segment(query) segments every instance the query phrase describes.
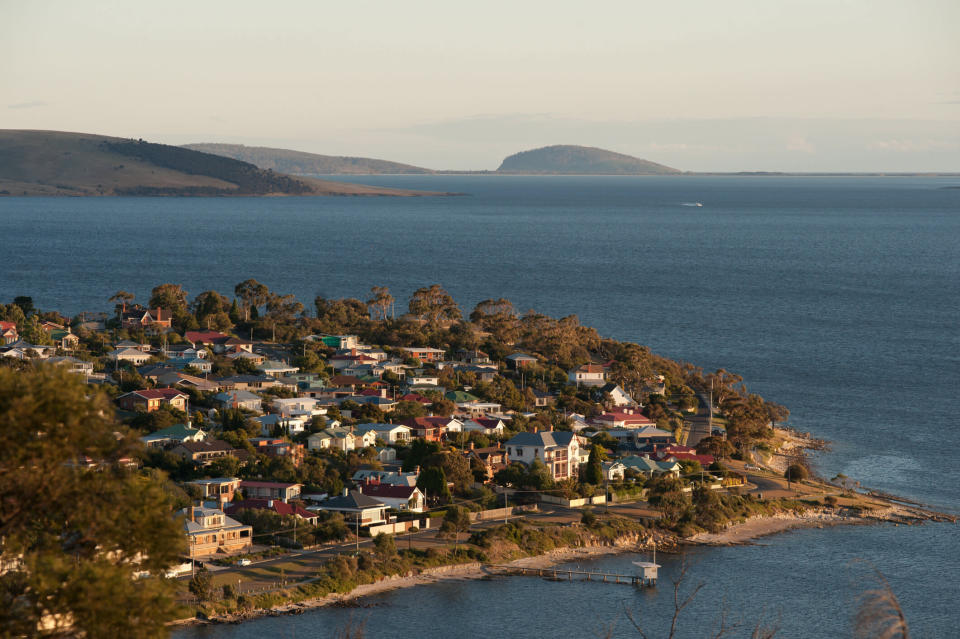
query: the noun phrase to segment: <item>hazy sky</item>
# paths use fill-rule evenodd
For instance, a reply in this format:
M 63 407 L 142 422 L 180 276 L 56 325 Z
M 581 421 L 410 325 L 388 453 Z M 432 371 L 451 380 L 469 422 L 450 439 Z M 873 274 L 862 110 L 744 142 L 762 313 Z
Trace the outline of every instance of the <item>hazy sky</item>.
M 0 127 L 84 131 L 171 143 L 213 141 L 278 146 L 329 154 L 366 155 L 438 168 L 495 168 L 504 156 L 522 149 L 559 143 L 601 146 L 690 170 L 960 170 L 960 0 L 682 0 L 651 2 L 416 1 L 264 2 L 193 0 L 189 2 L 0 0 Z

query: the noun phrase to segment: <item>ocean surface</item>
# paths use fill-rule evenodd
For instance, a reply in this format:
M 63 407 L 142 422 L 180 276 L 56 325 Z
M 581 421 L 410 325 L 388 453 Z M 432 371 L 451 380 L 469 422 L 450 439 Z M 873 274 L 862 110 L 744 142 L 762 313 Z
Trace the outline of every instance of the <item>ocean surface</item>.
M 71 313 L 109 308 L 108 297 L 123 288 L 145 302 L 156 283 L 179 282 L 192 294 L 213 289 L 229 294 L 237 282 L 252 277 L 311 306 L 315 296 L 367 298 L 371 285 L 387 285 L 400 301 L 418 287 L 440 282 L 468 314 L 477 301 L 506 296 L 518 309 L 576 316 L 606 336 L 645 343 L 656 352 L 712 370 L 721 367 L 742 375 L 748 388 L 791 409 L 790 425 L 832 441 L 832 449 L 816 457 L 816 468 L 828 478 L 841 471 L 864 485 L 899 494 L 951 512 L 960 512 L 960 466 L 960 192 L 957 178 L 365 176 L 354 181 L 390 186 L 461 192 L 464 196 L 429 198 L 238 198 L 234 199 L 0 198 L 0 301 L 31 294 L 39 307 Z M 724 606 L 751 626 L 762 619 L 780 626 L 778 637 L 850 637 L 851 599 L 860 589 L 866 559 L 886 574 L 905 607 L 915 637 L 958 637 L 960 528 L 949 523 L 913 527 L 850 527 L 792 532 L 747 547 L 701 550 L 689 580 L 707 583 L 683 619 L 681 637 L 705 637 Z M 369 637 L 418 636 L 596 636 L 611 624 L 616 637 L 637 636 L 623 610 L 640 611 L 645 626 L 661 637 L 672 612 L 672 592 L 664 578 L 655 592 L 514 578 L 421 587 L 370 598 L 379 606 L 361 611 Z M 271 618 L 241 626 L 183 631 L 177 637 L 330 636 L 351 611 L 321 610 L 297 617 Z M 599 567 L 625 566 L 628 556 L 597 561 Z M 661 558 L 667 578 L 677 568 L 675 560 Z

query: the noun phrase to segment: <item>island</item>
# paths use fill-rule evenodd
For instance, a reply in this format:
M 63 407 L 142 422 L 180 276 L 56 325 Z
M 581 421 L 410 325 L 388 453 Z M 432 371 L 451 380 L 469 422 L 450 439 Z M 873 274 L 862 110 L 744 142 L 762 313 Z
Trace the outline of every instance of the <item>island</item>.
M 5 574 L 23 629 L 56 622 L 95 635 L 133 608 L 146 611 L 138 624 L 205 623 L 339 604 L 366 593 L 445 578 L 513 574 L 547 575 L 556 562 L 611 552 L 674 552 L 692 544 L 729 544 L 793 527 L 889 521 L 907 523 L 956 519 L 862 487 L 851 477 L 816 478 L 805 453 L 820 443 L 788 428 L 789 410 L 748 391 L 740 376 L 722 369 L 711 372 L 655 354 L 642 345 L 603 337 L 571 316 L 556 319 L 532 310 L 522 314 L 503 297 L 483 300 L 467 315 L 439 283 L 415 290 L 402 313 L 388 288 L 374 285 L 366 299 L 314 299 L 310 306 L 249 278 L 225 293 L 209 290 L 190 297 L 178 283 L 158 284 L 141 305 L 134 294 L 120 289 L 105 302 L 104 310 L 67 317 L 22 295 L 0 305 L 0 423 L 21 426 L 0 429 L 0 457 L 5 501 L 17 514 L 0 520 Z M 648 561 L 638 587 L 656 581 L 656 564 Z M 574 570 L 552 576 L 574 579 Z

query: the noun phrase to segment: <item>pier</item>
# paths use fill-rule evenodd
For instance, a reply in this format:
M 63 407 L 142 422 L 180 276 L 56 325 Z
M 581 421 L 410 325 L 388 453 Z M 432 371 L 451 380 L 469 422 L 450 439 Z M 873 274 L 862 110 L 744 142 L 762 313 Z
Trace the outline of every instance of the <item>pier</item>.
M 656 577 L 580 570 L 553 568 L 534 568 L 505 565 L 488 565 L 487 568 L 499 574 L 514 576 L 534 576 L 554 581 L 587 581 L 597 583 L 621 584 L 639 587 L 650 587 L 656 585 Z

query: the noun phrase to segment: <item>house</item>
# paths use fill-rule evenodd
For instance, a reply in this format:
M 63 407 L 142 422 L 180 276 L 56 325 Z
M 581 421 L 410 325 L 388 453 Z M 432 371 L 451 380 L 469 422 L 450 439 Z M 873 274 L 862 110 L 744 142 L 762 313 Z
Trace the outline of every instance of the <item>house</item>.
M 196 348 L 188 344 L 179 344 L 175 345 L 165 345 L 161 351 L 166 358 L 206 358 L 208 351 L 204 348 Z
M 329 433 L 321 431 L 308 436 L 307 441 L 307 447 L 308 451 L 323 450 L 334 448 L 334 437 Z M 340 449 L 345 452 L 351 449 L 344 448 Z
M 316 524 L 319 519 L 319 514 L 308 510 L 299 505 L 271 499 L 244 499 L 228 504 L 225 508 L 226 514 L 235 514 L 242 510 L 260 510 L 269 511 L 281 516 L 295 516 L 309 524 Z
M 142 365 L 151 359 L 151 355 L 140 350 L 131 348 L 127 348 L 122 350 L 116 350 L 108 354 L 107 357 L 112 360 L 119 363 L 124 362 L 128 362 L 136 366 Z
M 479 432 L 489 435 L 501 435 L 505 428 L 505 423 L 501 419 L 489 417 L 484 417 L 478 416 L 463 422 L 463 430 L 466 432 Z
M 299 367 L 294 366 L 275 360 L 266 360 L 256 368 L 257 370 L 274 378 L 294 374 L 299 372 Z
M 177 424 L 140 437 L 140 440 L 148 447 L 160 447 L 173 444 L 181 444 L 187 442 L 198 442 L 203 441 L 206 437 L 206 433 L 199 429 L 193 428 L 184 424 Z
M 601 463 L 603 476 L 608 481 L 620 481 L 624 479 L 626 467 L 624 464 L 618 461 L 609 461 Z
M 256 412 L 261 412 L 262 408 L 262 402 L 261 397 L 245 390 L 233 390 L 216 394 L 213 399 L 217 403 L 223 408 L 240 408 Z
M 445 350 L 426 347 L 405 347 L 401 349 L 409 357 L 418 359 L 422 362 L 434 362 L 442 360 L 445 354 Z
M 153 370 L 152 377 L 157 385 L 161 386 L 176 387 L 182 389 L 191 389 L 208 392 L 217 391 L 220 387 L 217 383 L 209 381 L 203 378 L 176 371 L 172 369 Z
M 365 469 L 359 469 L 352 475 L 352 481 L 359 484 L 364 483 L 368 480 L 374 479 L 378 481 L 382 484 L 386 484 L 402 486 L 416 486 L 419 472 L 405 472 Z
M 537 358 L 533 356 L 523 353 L 513 353 L 505 358 L 508 367 L 517 370 L 537 363 Z
M 229 444 L 221 440 L 209 439 L 204 439 L 197 441 L 185 441 L 172 448 L 171 452 L 193 462 L 204 466 L 208 465 L 213 460 L 217 458 L 233 454 L 235 449 Z
M 71 332 L 69 327 L 65 329 L 56 329 L 49 332 L 50 337 L 56 347 L 64 351 L 71 351 L 76 349 L 80 341 L 79 337 Z
M 291 416 L 312 417 L 318 415 L 326 415 L 327 409 L 322 406 L 322 402 L 318 399 L 306 397 L 296 397 L 294 398 L 276 398 L 272 399 L 271 404 L 273 411 L 285 416 Z
M 375 498 L 365 495 L 359 490 L 345 491 L 343 496 L 331 498 L 319 505 L 320 510 L 342 513 L 349 526 L 365 526 L 387 523 L 386 511 L 388 506 Z
M 429 407 L 434 402 L 431 399 L 418 393 L 410 392 L 396 399 L 399 401 L 409 401 L 418 403 L 425 407 Z
M 355 348 L 359 345 L 359 341 L 357 335 L 310 335 L 303 339 L 306 341 L 323 343 L 324 345 L 337 350 Z
M 376 447 L 376 456 L 378 461 L 385 463 L 395 462 L 397 458 L 396 451 L 394 448 L 388 447 Z
M 147 353 L 151 350 L 150 344 L 137 342 L 130 340 L 121 340 L 114 345 L 115 350 L 135 349 Z
M 677 443 L 672 432 L 650 426 L 646 426 L 635 431 L 635 445 L 639 448 L 650 445 L 669 445 Z
M 215 352 L 218 352 L 217 346 L 220 353 L 225 347 L 227 342 L 231 337 L 218 331 L 185 331 L 184 338 L 194 349 L 199 349 L 205 346 L 209 346 L 214 348 Z
M 389 444 L 394 444 L 409 440 L 411 436 L 411 428 L 407 426 L 400 424 L 369 423 L 357 425 L 357 432 L 362 434 L 372 432 L 378 438 Z
M 585 364 L 568 371 L 568 378 L 569 382 L 578 386 L 585 386 L 589 387 L 596 386 L 603 386 L 606 382 L 606 373 L 605 369 L 602 365 L 592 364 Z
M 280 431 L 291 435 L 303 432 L 308 419 L 301 416 L 286 416 L 275 414 L 270 414 L 254 418 L 261 426 L 261 433 L 265 436 L 271 436 L 279 427 Z
M 443 396 L 447 399 L 457 404 L 480 402 L 479 398 L 465 391 L 449 391 Z
M 197 357 L 191 357 L 181 357 L 169 358 L 166 362 L 167 365 L 178 370 L 183 370 L 189 367 L 200 373 L 208 373 L 212 372 L 213 364 L 209 359 Z
M 434 388 L 439 387 L 439 377 L 436 373 L 419 370 L 408 372 L 405 378 L 407 388 L 421 387 Z
M 490 447 L 476 448 L 471 441 L 465 455 L 471 460 L 475 459 L 481 463 L 486 470 L 487 476 L 487 481 L 491 480 L 496 472 L 509 466 L 509 456 L 506 448 L 500 445 Z
M 328 363 L 335 371 L 341 371 L 348 368 L 353 368 L 364 365 L 374 365 L 378 363 L 377 359 L 369 355 L 362 353 L 358 353 L 356 349 L 351 349 L 350 351 L 343 353 L 336 354 L 329 358 Z
M 471 364 L 490 364 L 491 362 L 489 355 L 482 351 L 478 350 L 473 350 L 459 349 L 455 354 L 457 360 L 464 363 Z
M 205 505 L 199 506 L 192 505 L 179 511 L 179 514 L 184 516 L 184 528 L 188 538 L 188 553 L 191 558 L 207 557 L 216 554 L 226 554 L 242 552 L 252 546 L 252 527 L 244 525 L 229 517 L 221 509 Z
M 244 360 L 249 362 L 256 366 L 263 364 L 266 360 L 265 356 L 261 354 L 249 352 L 244 350 L 237 350 L 226 355 L 227 359 L 233 361 L 240 360 Z
M 419 417 L 402 420 L 400 424 L 410 427 L 412 437 L 437 442 L 442 441 L 447 431 L 447 426 L 452 422 L 456 421 L 449 418 L 429 416 L 427 417 Z
M 93 362 L 84 361 L 70 356 L 57 356 L 46 359 L 47 363 L 59 365 L 64 367 L 71 372 L 87 376 L 93 374 L 94 370 L 94 366 Z
M 302 484 L 264 481 L 242 480 L 239 487 L 243 492 L 244 499 L 272 499 L 287 502 L 300 496 L 302 487 Z
M 670 473 L 675 477 L 679 477 L 681 469 L 680 463 L 674 462 L 662 462 L 650 459 L 649 457 L 633 456 L 622 457 L 618 461 L 628 469 L 631 469 L 636 472 L 651 477 L 656 474 Z
M 385 484 L 373 479 L 361 485 L 360 489 L 363 495 L 370 497 L 398 511 L 423 512 L 426 508 L 426 496 L 417 486 L 406 486 Z
M 233 375 L 235 376 L 222 377 L 216 380 L 222 387 L 232 390 L 262 390 L 278 386 L 279 382 L 274 378 L 266 375 Z
M 656 427 L 656 422 L 644 415 L 637 409 L 625 408 L 619 411 L 606 411 L 592 419 L 593 423 L 603 428 L 625 428 Z
M 534 433 L 520 432 L 505 443 L 509 460 L 523 463 L 529 466 L 535 460 L 541 461 L 549 470 L 553 479 L 558 480 L 576 476 L 579 470 L 580 456 L 580 442 L 578 436 L 572 432 L 558 431 L 539 431 Z
M 270 437 L 253 437 L 248 440 L 255 448 L 256 452 L 271 457 L 288 458 L 296 468 L 301 464 L 305 453 L 304 445 L 298 443 L 294 443 L 281 439 Z
M 502 408 L 501 404 L 497 403 L 475 401 L 477 402 L 469 402 L 457 403 L 458 410 L 472 418 L 480 417 L 487 414 L 500 412 Z
M 609 400 L 609 404 L 615 407 L 637 406 L 637 402 L 618 384 L 608 383 L 597 389 L 595 395 L 597 400 L 603 403 Z
M 5 344 L 11 344 L 19 340 L 19 336 L 15 322 L 0 321 L 0 343 Z
M 134 330 L 141 329 L 149 333 L 162 333 L 168 331 L 172 328 L 172 311 L 164 309 L 145 309 L 139 308 L 121 313 L 121 326 L 123 329 Z
M 672 444 L 657 449 L 653 455 L 658 461 L 696 461 L 705 469 L 715 462 L 714 456 L 698 454 L 695 448 L 676 444 Z
M 188 395 L 179 390 L 170 388 L 163 388 L 159 389 L 149 389 L 133 391 L 118 397 L 118 404 L 125 410 L 151 412 L 158 410 L 163 406 L 168 406 L 174 409 L 186 412 L 187 408 Z
M 535 399 L 534 406 L 539 408 L 552 406 L 556 403 L 557 396 L 556 394 L 536 389 L 531 389 Z
M 201 479 L 188 482 L 188 484 L 198 486 L 201 491 L 203 499 L 215 501 L 221 504 L 232 501 L 241 481 L 236 478 L 232 478 L 220 477 L 222 478 Z

